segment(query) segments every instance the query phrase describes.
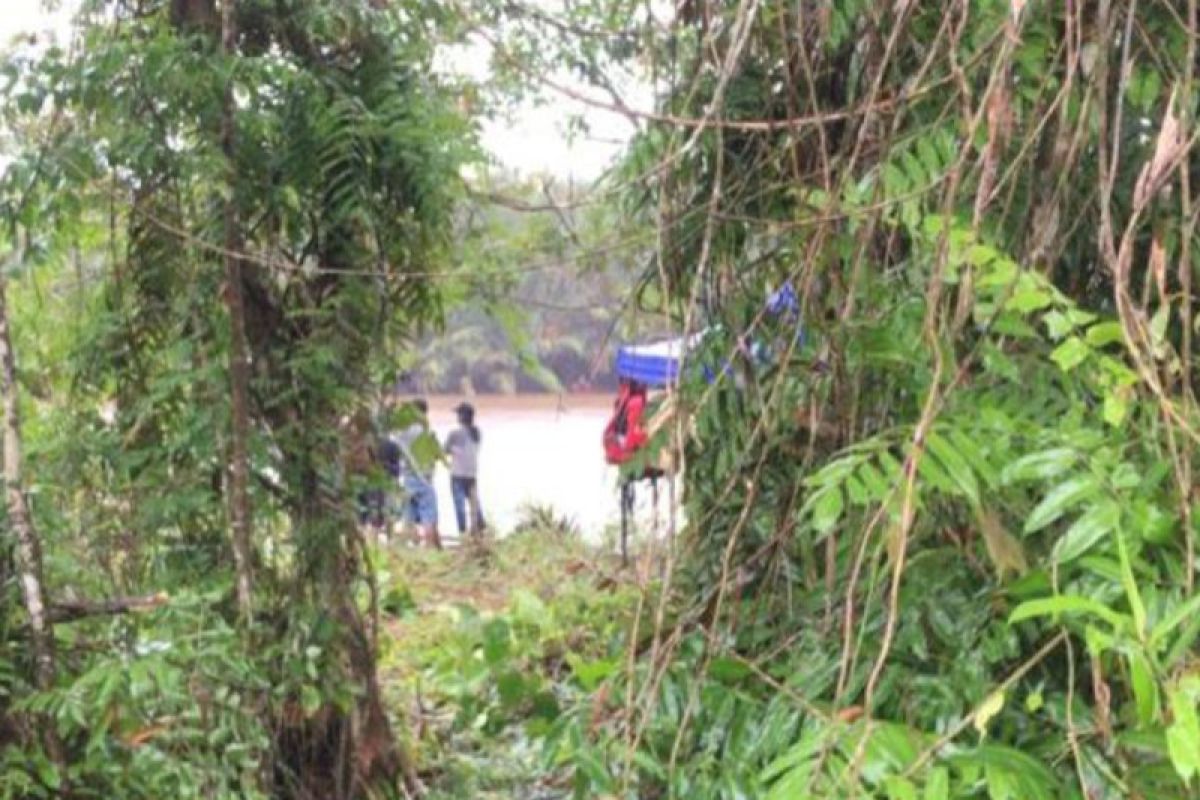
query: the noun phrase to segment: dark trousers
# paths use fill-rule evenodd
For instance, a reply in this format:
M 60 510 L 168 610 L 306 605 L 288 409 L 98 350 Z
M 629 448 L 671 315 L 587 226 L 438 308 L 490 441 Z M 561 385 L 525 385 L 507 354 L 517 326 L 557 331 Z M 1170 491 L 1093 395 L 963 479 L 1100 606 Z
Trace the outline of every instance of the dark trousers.
M 451 486 L 454 509 L 459 533 L 464 534 L 469 530 L 473 533 L 482 530 L 484 526 L 478 495 L 477 482 L 476 478 L 452 476 L 451 481 Z M 470 512 L 470 525 L 468 528 L 468 507 Z

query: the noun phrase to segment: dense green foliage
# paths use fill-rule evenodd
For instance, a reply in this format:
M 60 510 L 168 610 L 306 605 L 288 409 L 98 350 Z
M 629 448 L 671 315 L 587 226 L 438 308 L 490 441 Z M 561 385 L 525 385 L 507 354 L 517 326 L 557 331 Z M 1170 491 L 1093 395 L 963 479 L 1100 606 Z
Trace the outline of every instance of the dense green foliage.
M 1195 49 L 1180 18 L 1196 9 L 1119 3 L 1088 7 L 1015 3 L 836 5 L 682 3 L 675 23 L 647 54 L 664 74 L 666 100 L 631 149 L 626 172 L 633 208 L 660 229 L 660 248 L 646 275 L 684 332 L 716 326 L 695 361 L 732 359 L 734 370 L 715 383 L 687 376 L 679 390 L 690 412 L 677 428 L 687 450 L 687 526 L 666 600 L 674 611 L 632 671 L 615 678 L 624 713 L 599 735 L 567 737 L 590 792 L 642 797 L 852 797 L 926 798 L 1193 797 L 1197 789 L 1197 611 L 1193 477 L 1196 430 L 1193 351 Z M 761 308 L 764 296 L 787 281 L 799 293 L 809 337 L 797 347 Z M 746 357 L 742 337 L 776 344 L 777 358 L 767 366 Z
M 370 568 L 354 519 L 362 430 L 347 424 L 395 367 L 393 349 L 441 320 L 443 298 L 435 280 L 448 255 L 461 164 L 473 156 L 471 130 L 429 68 L 436 42 L 452 32 L 417 4 L 377 9 L 367 2 L 242 2 L 233 10 L 234 50 L 222 52 L 220 7 L 211 2 L 86 3 L 76 44 L 8 63 L 8 123 L 29 136 L 6 173 L 7 242 L 23 282 L 15 302 L 31 473 L 28 489 L 48 557 L 44 577 L 50 601 L 169 594 L 165 612 L 57 625 L 62 654 L 59 685 L 46 694 L 30 691 L 14 570 L 4 572 L 3 694 L 18 712 L 52 720 L 69 756 L 39 755 L 33 717 L 13 717 L 2 738 L 6 762 L 0 796 L 37 797 L 67 790 L 78 796 L 146 797 L 357 796 L 411 782 L 412 765 L 396 745 L 377 685 Z M 234 626 L 229 530 L 232 429 L 230 277 L 221 264 L 234 235 L 238 290 L 244 300 L 249 390 L 253 624 Z M 232 96 L 234 147 L 223 149 L 226 89 Z M 225 202 L 232 202 L 233 231 L 221 221 Z

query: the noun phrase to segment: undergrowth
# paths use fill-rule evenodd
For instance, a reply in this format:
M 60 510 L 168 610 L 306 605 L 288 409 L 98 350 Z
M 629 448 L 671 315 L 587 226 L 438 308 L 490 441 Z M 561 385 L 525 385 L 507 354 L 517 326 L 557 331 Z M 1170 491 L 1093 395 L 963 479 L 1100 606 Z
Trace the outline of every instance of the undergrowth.
M 432 798 L 552 798 L 569 796 L 574 767 L 551 760 L 543 742 L 567 709 L 577 706 L 595 686 L 594 674 L 621 657 L 635 606 L 636 590 L 619 572 L 617 561 L 581 540 L 575 531 L 550 515 L 531 515 L 513 534 L 479 548 L 440 552 L 414 549 L 392 550 L 383 575 L 384 639 L 380 664 L 390 702 L 409 718 L 411 744 Z

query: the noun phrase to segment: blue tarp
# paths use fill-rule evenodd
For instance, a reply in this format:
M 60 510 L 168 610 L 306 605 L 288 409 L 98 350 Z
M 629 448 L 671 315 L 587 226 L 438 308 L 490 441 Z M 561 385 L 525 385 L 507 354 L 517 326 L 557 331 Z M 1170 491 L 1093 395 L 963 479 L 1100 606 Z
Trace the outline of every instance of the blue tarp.
M 673 382 L 678 374 L 679 366 L 684 354 L 684 339 L 676 339 L 643 345 L 627 345 L 617 349 L 615 370 L 618 377 L 643 383 L 653 387 L 663 387 Z M 694 345 L 703 334 L 694 336 L 689 344 Z
M 701 331 L 688 340 L 676 339 L 641 345 L 626 345 L 618 348 L 615 363 L 615 372 L 619 378 L 636 381 L 651 387 L 665 387 L 676 379 L 681 361 L 689 350 L 694 350 L 707 331 Z M 791 283 L 785 283 L 782 287 L 768 294 L 766 309 L 771 315 L 795 321 L 797 325 L 797 340 L 803 345 L 803 330 L 799 323 L 799 304 Z M 771 350 L 756 342 L 751 342 L 746 345 L 757 360 L 767 360 Z M 713 380 L 716 374 L 707 366 L 704 371 L 706 379 Z

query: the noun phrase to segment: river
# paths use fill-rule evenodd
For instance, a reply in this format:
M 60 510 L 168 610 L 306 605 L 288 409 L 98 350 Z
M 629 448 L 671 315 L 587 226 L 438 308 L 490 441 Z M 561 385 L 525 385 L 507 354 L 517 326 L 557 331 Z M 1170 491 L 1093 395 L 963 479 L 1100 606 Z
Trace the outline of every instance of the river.
M 597 541 L 607 527 L 619 524 L 619 508 L 615 469 L 605 463 L 601 441 L 603 430 L 611 412 L 614 396 L 606 394 L 556 395 L 481 396 L 467 400 L 476 408 L 476 422 L 482 433 L 479 484 L 484 515 L 491 527 L 502 535 L 513 527 L 524 504 L 533 503 L 553 507 L 560 515 L 573 519 L 587 538 Z M 457 396 L 430 396 L 430 421 L 441 442 L 455 425 L 454 407 L 464 399 Z M 440 466 L 435 478 L 442 532 L 452 534 L 456 531 L 447 470 Z M 649 524 L 648 509 L 640 508 L 638 515 Z M 665 490 L 662 507 L 665 518 Z

